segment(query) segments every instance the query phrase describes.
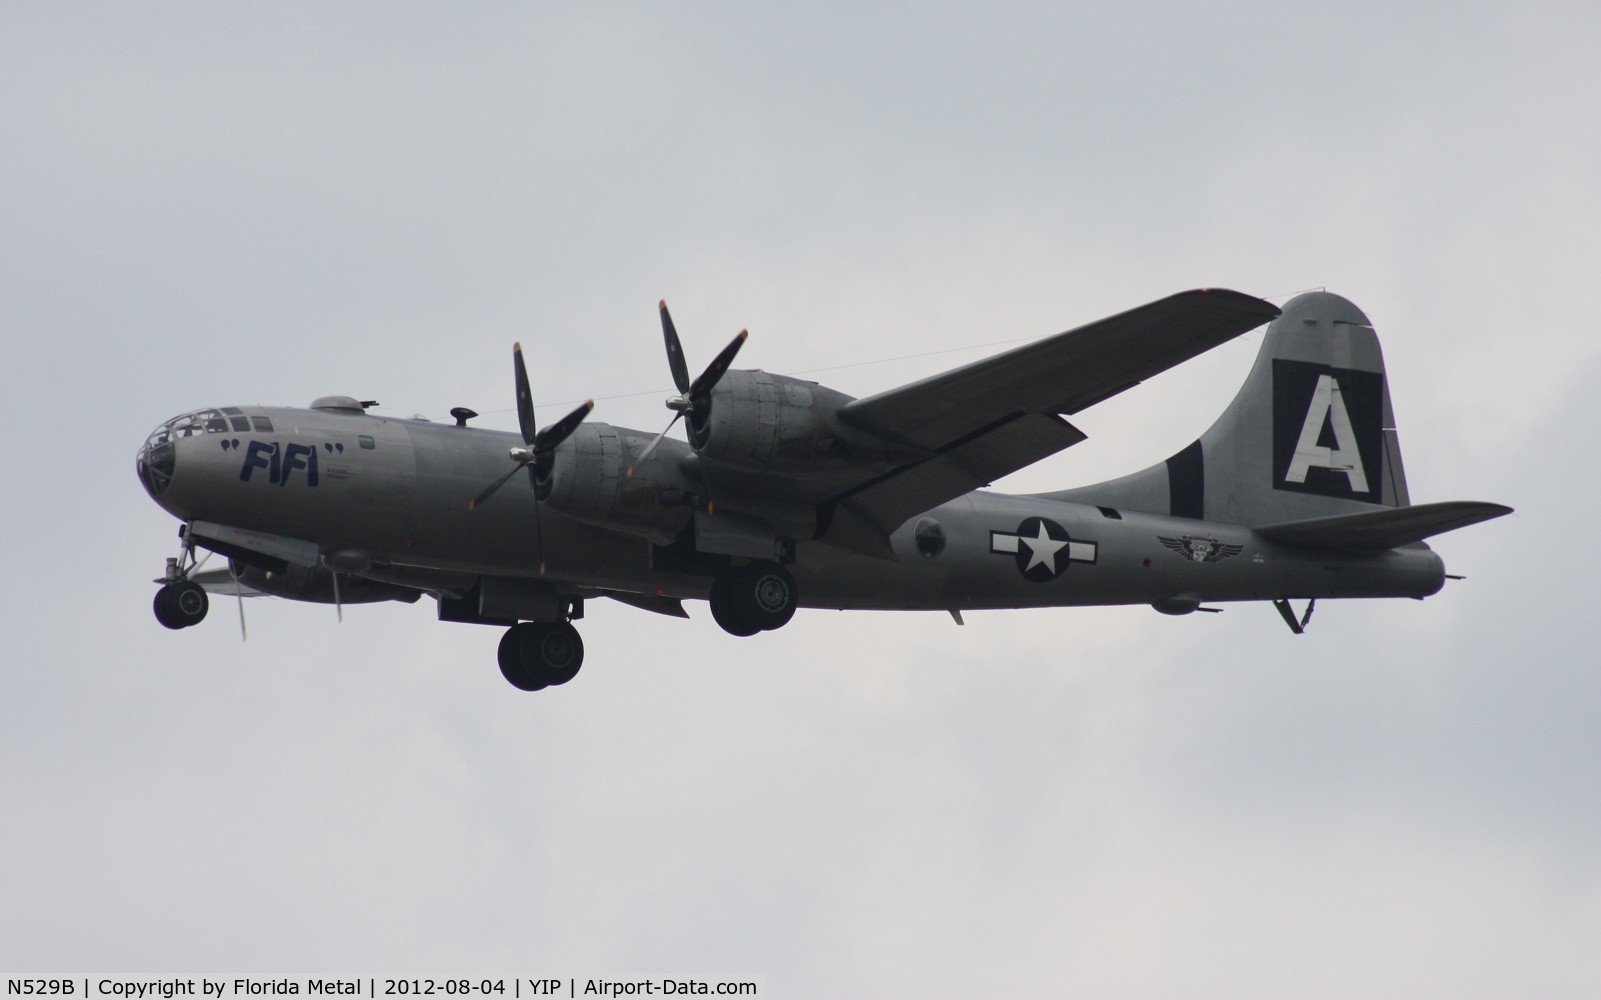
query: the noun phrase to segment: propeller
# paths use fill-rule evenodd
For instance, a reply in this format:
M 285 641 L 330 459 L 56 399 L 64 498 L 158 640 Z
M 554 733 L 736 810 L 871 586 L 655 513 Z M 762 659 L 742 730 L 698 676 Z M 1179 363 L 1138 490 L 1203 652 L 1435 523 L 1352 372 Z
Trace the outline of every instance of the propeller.
M 557 446 L 573 433 L 593 408 L 594 400 L 587 401 L 559 421 L 543 429 L 537 428 L 529 381 L 520 346 L 518 342 L 514 346 L 514 364 L 518 418 L 524 446 L 509 449 L 509 456 L 516 465 L 470 501 L 467 508 L 474 510 L 493 495 L 522 468 L 528 468 L 530 486 L 537 489 L 539 473 L 548 471 Z
M 690 418 L 692 447 L 699 431 L 704 428 L 710 413 L 712 390 L 727 372 L 748 336 L 748 330 L 743 330 L 719 353 L 702 373 L 691 382 L 678 335 L 665 301 L 660 301 L 659 306 L 669 366 L 679 395 L 666 400 L 666 406 L 676 413 L 664 429 L 640 455 L 635 464 L 627 469 L 626 475 L 631 477 L 635 468 L 649 457 L 678 420 L 688 414 Z
M 594 400 L 587 401 L 557 422 L 542 429 L 537 428 L 528 375 L 519 342 L 514 344 L 514 367 L 518 418 L 524 445 L 509 449 L 509 457 L 515 464 L 508 472 L 482 491 L 468 503 L 468 510 L 475 510 L 510 480 L 520 469 L 527 468 L 530 486 L 535 492 L 535 519 L 540 551 L 543 559 L 542 526 L 540 522 L 538 502 L 538 483 L 540 474 L 548 472 L 554 459 L 555 449 L 575 431 L 594 407 Z

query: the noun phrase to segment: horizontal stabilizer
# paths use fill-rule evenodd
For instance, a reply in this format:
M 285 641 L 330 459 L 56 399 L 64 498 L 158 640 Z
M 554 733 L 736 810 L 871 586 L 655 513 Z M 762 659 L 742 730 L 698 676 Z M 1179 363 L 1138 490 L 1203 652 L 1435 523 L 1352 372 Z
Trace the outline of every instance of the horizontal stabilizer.
M 1305 547 L 1349 549 L 1388 549 L 1421 541 L 1427 538 L 1512 513 L 1512 507 L 1487 502 L 1453 501 L 1294 521 L 1263 526 L 1253 529 L 1263 537 L 1281 544 Z

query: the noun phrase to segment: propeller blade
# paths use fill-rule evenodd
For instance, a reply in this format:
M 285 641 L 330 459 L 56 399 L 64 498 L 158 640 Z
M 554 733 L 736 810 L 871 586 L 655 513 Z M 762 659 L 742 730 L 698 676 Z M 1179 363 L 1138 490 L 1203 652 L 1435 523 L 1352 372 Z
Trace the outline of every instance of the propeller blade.
M 680 341 L 666 304 L 662 299 L 659 306 L 669 364 L 675 384 L 680 394 L 688 394 L 690 390 L 690 381 Z
M 666 427 L 647 447 L 626 471 L 625 478 L 631 478 L 635 469 L 646 461 L 682 415 L 682 410 L 675 414 Z
M 535 441 L 536 425 L 529 380 L 519 341 L 514 346 L 514 363 L 517 400 L 517 411 L 521 433 L 525 445 L 530 445 Z
M 542 456 L 548 454 L 574 432 L 592 410 L 594 406 L 594 400 L 588 400 L 559 421 L 543 429 L 536 434 L 532 443 L 533 451 Z
M 519 464 L 514 466 L 505 474 L 484 490 L 468 503 L 468 511 L 474 510 L 508 482 L 523 466 Z
M 688 389 L 687 394 L 691 399 L 701 398 L 707 395 L 728 370 L 739 351 L 748 337 L 748 330 L 742 330 L 722 351 Z

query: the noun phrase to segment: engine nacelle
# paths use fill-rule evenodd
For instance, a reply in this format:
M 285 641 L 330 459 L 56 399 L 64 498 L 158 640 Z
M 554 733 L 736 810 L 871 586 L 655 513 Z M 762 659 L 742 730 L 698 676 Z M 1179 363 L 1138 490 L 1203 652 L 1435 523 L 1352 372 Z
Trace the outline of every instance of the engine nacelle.
M 636 533 L 664 546 L 675 538 L 691 515 L 687 507 L 667 502 L 696 488 L 696 484 L 684 478 L 672 462 L 652 461 L 648 468 L 636 469 L 632 478 L 626 474 L 628 463 L 648 445 L 650 437 L 600 422 L 585 422 L 557 449 L 549 475 L 541 479 L 537 488 L 542 501 L 571 519 L 605 528 Z
M 721 379 L 712 395 L 708 414 L 691 414 L 689 433 L 691 442 L 703 459 L 717 466 L 748 472 L 773 472 L 802 479 L 826 477 L 854 459 L 867 458 L 835 416 L 839 408 L 852 400 L 849 396 L 813 382 L 757 371 L 731 370 Z

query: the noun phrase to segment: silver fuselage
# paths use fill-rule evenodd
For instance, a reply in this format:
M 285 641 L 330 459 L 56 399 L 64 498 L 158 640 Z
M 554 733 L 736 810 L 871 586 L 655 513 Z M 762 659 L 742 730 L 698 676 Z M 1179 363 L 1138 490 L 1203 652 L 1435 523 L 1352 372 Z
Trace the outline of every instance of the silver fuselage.
M 690 509 L 649 509 L 654 530 L 575 519 L 553 501 L 538 505 L 528 483 L 514 480 L 474 511 L 468 501 L 508 470 L 508 450 L 523 443 L 516 434 L 356 412 L 254 407 L 224 411 L 218 428 L 195 421 L 175 433 L 153 435 L 140 454 L 141 478 L 159 504 L 185 522 L 208 522 L 308 543 L 318 553 L 363 568 L 361 575 L 437 592 L 465 588 L 478 578 L 541 578 L 576 592 L 623 592 L 674 598 L 706 598 L 712 577 L 696 567 L 675 564 L 660 543 L 693 527 Z M 1441 560 L 1423 543 L 1365 554 L 1278 546 L 1243 526 L 978 490 L 907 521 L 890 538 L 895 559 L 876 558 L 796 536 L 791 566 L 803 607 L 952 610 L 1110 604 L 1154 604 L 1181 611 L 1201 602 L 1343 597 L 1425 597 L 1439 590 L 1445 577 Z M 695 455 L 685 443 L 669 439 L 642 466 L 636 507 L 671 489 L 694 490 L 703 484 Z M 596 431 L 631 464 L 655 435 L 600 424 Z M 918 547 L 917 525 L 943 536 L 943 545 Z

